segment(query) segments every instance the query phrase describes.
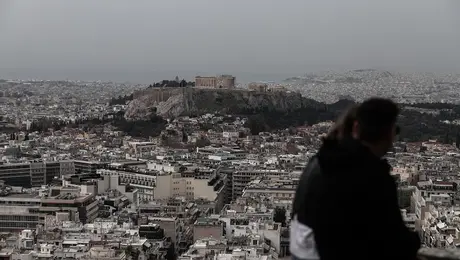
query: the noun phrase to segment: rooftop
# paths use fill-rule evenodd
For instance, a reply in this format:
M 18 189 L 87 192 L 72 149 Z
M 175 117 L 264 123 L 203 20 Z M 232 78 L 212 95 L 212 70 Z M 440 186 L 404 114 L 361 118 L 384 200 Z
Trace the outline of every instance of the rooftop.
M 214 218 L 198 218 L 195 223 L 195 226 L 200 226 L 213 225 L 211 226 L 217 225 L 219 224 L 219 220 Z

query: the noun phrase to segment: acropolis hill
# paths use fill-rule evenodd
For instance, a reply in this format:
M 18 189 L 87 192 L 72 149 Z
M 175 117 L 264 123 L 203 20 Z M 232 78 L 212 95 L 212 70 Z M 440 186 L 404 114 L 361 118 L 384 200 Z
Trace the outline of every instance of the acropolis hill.
M 212 89 L 187 87 L 181 88 L 151 88 L 138 92 L 134 95 L 134 99 L 130 102 L 125 114 L 127 119 L 145 119 L 154 112 L 158 115 L 167 117 L 188 114 L 197 114 L 212 113 L 216 112 L 238 114 L 248 110 L 252 110 L 260 108 L 265 108 L 278 111 L 285 111 L 297 109 L 303 107 L 310 101 L 302 97 L 299 93 L 284 91 L 252 91 L 244 89 Z

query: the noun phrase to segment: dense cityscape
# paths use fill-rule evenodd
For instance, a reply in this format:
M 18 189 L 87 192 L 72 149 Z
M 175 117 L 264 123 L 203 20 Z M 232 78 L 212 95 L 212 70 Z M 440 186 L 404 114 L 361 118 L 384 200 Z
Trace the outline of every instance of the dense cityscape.
M 289 256 L 289 228 L 294 194 L 306 162 L 315 154 L 321 144 L 321 138 L 329 131 L 340 111 L 351 102 L 375 95 L 393 98 L 407 111 L 447 126 L 453 131 L 450 137 L 428 130 L 413 138 L 400 138 L 387 157 L 392 166 L 392 174 L 397 181 L 400 208 L 406 225 L 419 234 L 425 251 L 440 247 L 445 253 L 460 246 L 460 157 L 456 110 L 460 77 L 434 77 L 427 75 L 406 75 L 370 70 L 341 73 L 327 73 L 286 80 L 280 84 L 255 83 L 237 85 L 234 76 L 198 77 L 192 82 L 176 78 L 147 86 L 104 82 L 49 81 L 31 80 L 0 80 L 1 140 L 0 191 L 0 258 L 5 259 L 181 259 L 283 259 Z M 266 107 L 280 112 L 290 118 L 291 108 L 309 110 L 304 98 L 335 105 L 337 110 L 322 117 L 274 127 L 268 123 L 254 122 Z M 233 93 L 232 102 L 244 103 L 241 107 L 228 109 L 225 100 L 227 93 Z M 247 109 L 248 99 L 265 107 Z M 200 99 L 212 94 L 218 98 L 207 103 Z M 440 122 L 438 115 L 452 115 L 447 120 Z M 301 94 L 299 105 L 290 98 Z M 288 97 L 291 103 L 280 102 L 283 96 Z

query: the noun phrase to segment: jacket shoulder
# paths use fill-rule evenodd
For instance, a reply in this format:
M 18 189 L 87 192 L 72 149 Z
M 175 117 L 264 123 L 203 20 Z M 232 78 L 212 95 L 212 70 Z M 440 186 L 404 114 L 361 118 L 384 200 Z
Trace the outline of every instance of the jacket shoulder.
M 317 156 L 312 157 L 310 160 L 307 164 L 302 174 L 300 179 L 300 183 L 304 182 L 305 184 L 311 177 L 311 176 L 320 174 L 321 170 Z
M 315 184 L 315 179 L 321 175 L 321 171 L 320 166 L 318 160 L 315 155 L 308 163 L 301 175 L 298 186 L 296 190 L 293 206 L 293 215 L 300 214 L 299 221 L 305 223 L 304 216 L 305 211 L 308 204 L 309 198 L 311 198 L 310 194 L 317 188 Z

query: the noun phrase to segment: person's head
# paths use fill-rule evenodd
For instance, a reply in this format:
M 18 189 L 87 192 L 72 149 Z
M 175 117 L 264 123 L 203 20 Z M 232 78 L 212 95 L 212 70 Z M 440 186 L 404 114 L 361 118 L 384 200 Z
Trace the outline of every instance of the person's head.
M 359 140 L 366 145 L 379 157 L 384 156 L 391 148 L 397 134 L 399 134 L 399 129 L 396 125 L 396 121 L 400 111 L 397 105 L 392 101 L 388 99 L 378 98 L 373 98 L 366 100 L 357 107 L 356 110 L 355 118 L 351 132 L 352 137 Z

